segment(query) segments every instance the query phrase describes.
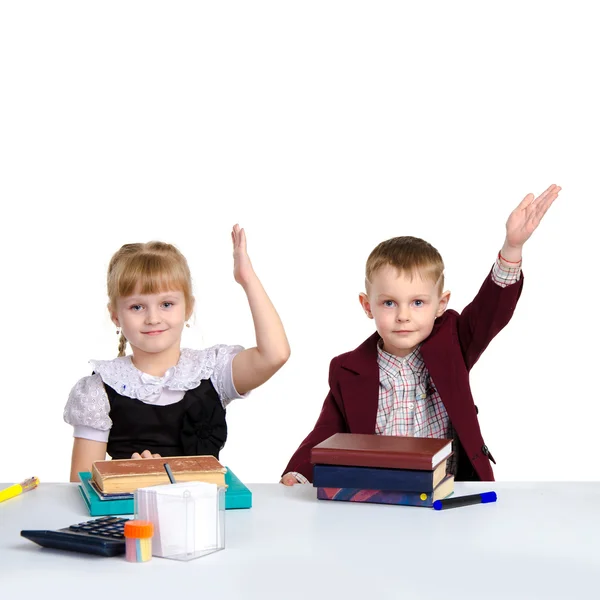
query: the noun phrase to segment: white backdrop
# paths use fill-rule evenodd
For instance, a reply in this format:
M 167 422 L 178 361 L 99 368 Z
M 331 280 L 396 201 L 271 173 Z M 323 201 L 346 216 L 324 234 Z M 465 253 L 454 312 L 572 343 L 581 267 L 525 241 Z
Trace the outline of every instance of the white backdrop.
M 246 482 L 276 482 L 289 457 L 314 423 L 326 394 L 329 359 L 356 346 L 373 331 L 358 303 L 367 253 L 380 241 L 396 235 L 417 235 L 430 241 L 444 255 L 451 307 L 460 310 L 477 291 L 503 241 L 505 219 L 523 196 L 557 182 L 564 191 L 524 251 L 525 294 L 510 325 L 498 336 L 471 373 L 485 439 L 497 461 L 498 480 L 599 480 L 596 452 L 599 411 L 595 377 L 598 352 L 596 228 L 600 126 L 597 69 L 600 41 L 586 3 L 516 2 L 398 2 L 264 1 L 216 3 L 107 1 L 100 3 L 56 0 L 52 2 L 2 2 L 0 10 L 0 166 L 2 289 L 2 394 L 0 420 L 0 481 L 18 481 L 35 474 L 45 481 L 67 481 L 73 432 L 61 416 L 71 386 L 90 371 L 88 359 L 116 356 L 117 337 L 106 310 L 105 273 L 110 256 L 122 243 L 159 239 L 176 244 L 190 260 L 198 303 L 193 327 L 185 332 L 184 345 L 200 348 L 217 343 L 254 344 L 253 326 L 243 290 L 233 281 L 229 231 L 236 221 L 247 229 L 250 258 L 284 321 L 293 351 L 290 361 L 273 379 L 228 410 L 230 434 L 221 458 Z

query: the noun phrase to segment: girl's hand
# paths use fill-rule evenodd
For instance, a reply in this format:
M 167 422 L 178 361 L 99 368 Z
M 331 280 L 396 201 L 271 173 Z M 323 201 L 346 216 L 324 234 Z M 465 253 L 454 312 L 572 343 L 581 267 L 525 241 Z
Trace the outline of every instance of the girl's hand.
M 506 236 L 505 247 L 520 250 L 538 226 L 544 215 L 557 197 L 561 188 L 553 184 L 535 199 L 532 193 L 528 194 L 514 211 L 510 215 L 506 225 Z
M 234 277 L 236 282 L 243 286 L 247 284 L 254 275 L 253 268 L 246 249 L 246 238 L 245 231 L 236 224 L 233 228 L 231 235 L 233 244 L 234 270 Z
M 141 453 L 136 453 L 132 454 L 132 459 L 138 459 L 155 458 L 159 458 L 162 456 L 159 454 L 152 454 L 149 450 L 145 450 L 140 454 Z
M 290 354 L 289 344 L 279 316 L 254 271 L 246 250 L 246 240 L 245 231 L 236 224 L 233 228 L 232 234 L 235 280 L 242 286 L 247 297 L 253 320 L 257 346 L 243 350 L 235 355 L 232 362 L 232 375 L 234 387 L 240 396 L 264 384 L 285 364 Z

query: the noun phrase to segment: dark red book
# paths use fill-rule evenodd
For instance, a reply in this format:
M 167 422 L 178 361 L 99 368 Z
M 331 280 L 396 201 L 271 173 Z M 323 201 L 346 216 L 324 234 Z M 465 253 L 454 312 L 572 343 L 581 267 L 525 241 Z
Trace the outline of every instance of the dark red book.
M 440 463 L 452 453 L 452 439 L 406 437 L 400 436 L 384 436 L 373 434 L 337 433 L 314 447 L 311 451 L 311 464 L 322 464 L 373 467 L 393 469 L 432 470 Z

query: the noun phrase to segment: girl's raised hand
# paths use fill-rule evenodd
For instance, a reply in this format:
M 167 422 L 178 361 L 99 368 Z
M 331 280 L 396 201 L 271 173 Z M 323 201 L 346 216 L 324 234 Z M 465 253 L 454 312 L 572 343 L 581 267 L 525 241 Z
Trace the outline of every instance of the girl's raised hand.
M 236 224 L 233 228 L 231 234 L 233 245 L 234 269 L 234 277 L 236 282 L 243 286 L 254 276 L 254 271 L 246 249 L 246 238 L 245 231 Z

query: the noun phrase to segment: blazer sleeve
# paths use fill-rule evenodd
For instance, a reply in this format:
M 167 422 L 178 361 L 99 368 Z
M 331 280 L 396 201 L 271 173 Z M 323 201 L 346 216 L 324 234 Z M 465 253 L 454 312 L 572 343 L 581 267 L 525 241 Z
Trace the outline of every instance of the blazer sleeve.
M 494 282 L 491 271 L 472 302 L 466 306 L 459 316 L 457 325 L 459 341 L 461 346 L 463 356 L 468 370 L 474 365 L 492 340 L 508 323 L 511 319 L 522 291 L 524 278 L 522 271 L 518 282 L 502 287 Z
M 329 379 L 329 392 L 324 402 L 319 416 L 313 429 L 303 441 L 293 455 L 282 475 L 291 472 L 301 473 L 310 483 L 313 479 L 313 466 L 310 461 L 310 453 L 313 447 L 336 433 L 343 433 L 349 431 L 346 419 L 344 415 L 337 380 L 337 359 L 333 359 L 330 364 Z

